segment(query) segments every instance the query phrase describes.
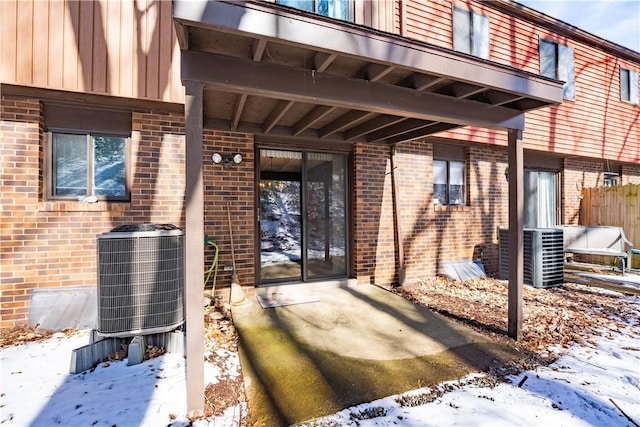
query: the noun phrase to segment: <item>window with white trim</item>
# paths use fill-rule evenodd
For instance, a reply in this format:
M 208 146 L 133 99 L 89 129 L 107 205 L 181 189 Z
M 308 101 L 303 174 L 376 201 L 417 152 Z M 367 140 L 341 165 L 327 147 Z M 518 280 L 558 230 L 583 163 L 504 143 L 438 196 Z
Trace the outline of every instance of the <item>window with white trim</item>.
M 639 103 L 639 87 L 638 72 L 621 67 L 620 68 L 620 96 L 622 101 L 626 101 L 638 105 Z
M 433 203 L 437 205 L 466 205 L 466 151 L 464 147 L 460 146 L 436 145 L 434 148 L 433 173 Z
M 457 6 L 453 6 L 453 50 L 473 55 L 485 59 L 489 59 L 489 21 L 487 16 L 479 14 L 470 10 L 461 8 Z
M 349 21 L 353 21 L 352 4 L 352 0 L 277 0 L 277 3 L 283 5 L 314 13 L 333 18 Z
M 49 132 L 49 192 L 48 197 L 54 199 L 65 199 L 86 200 L 91 197 L 97 200 L 110 200 L 125 201 L 129 199 L 128 177 L 129 139 L 124 137 L 95 134 L 89 134 L 58 132 Z
M 569 47 L 550 40 L 540 39 L 539 44 L 540 70 L 540 75 L 559 80 L 564 81 L 563 90 L 563 95 L 564 99 L 575 100 L 575 80 L 574 57 L 574 53 L 573 49 Z

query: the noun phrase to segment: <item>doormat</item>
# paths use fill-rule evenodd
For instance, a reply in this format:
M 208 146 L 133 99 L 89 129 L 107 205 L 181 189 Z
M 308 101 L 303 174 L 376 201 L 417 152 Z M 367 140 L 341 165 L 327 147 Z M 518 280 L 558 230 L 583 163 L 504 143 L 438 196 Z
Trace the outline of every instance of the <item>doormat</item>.
M 283 306 L 301 304 L 305 303 L 318 302 L 319 299 L 309 294 L 290 292 L 275 292 L 268 295 L 256 295 L 257 298 L 262 308 L 271 308 Z

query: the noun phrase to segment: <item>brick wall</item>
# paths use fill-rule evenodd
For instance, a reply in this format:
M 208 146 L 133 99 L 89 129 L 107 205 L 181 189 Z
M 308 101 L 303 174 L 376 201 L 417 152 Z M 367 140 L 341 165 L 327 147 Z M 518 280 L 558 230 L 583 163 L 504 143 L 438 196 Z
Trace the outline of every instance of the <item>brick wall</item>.
M 0 264 L 2 327 L 27 322 L 31 289 L 41 287 L 96 286 L 96 236 L 120 224 L 145 222 L 170 223 L 184 227 L 184 121 L 181 114 L 132 113 L 132 174 L 131 201 L 126 203 L 50 201 L 43 198 L 46 177 L 43 173 L 46 138 L 39 99 L 4 99 L 0 101 L 1 178 L 2 190 L 0 241 L 2 252 Z M 482 258 L 488 274 L 498 270 L 496 226 L 508 224 L 508 184 L 505 178 L 507 155 L 506 148 L 483 144 L 470 144 L 466 150 L 468 201 L 467 206 L 437 206 L 432 203 L 433 147 L 448 141 L 438 138 L 399 144 L 396 149 L 395 177 L 397 181 L 400 224 L 407 283 L 436 274 L 440 261 Z M 255 165 L 253 135 L 204 130 L 205 231 L 220 247 L 220 268 L 215 289 L 219 295 L 227 296 L 231 273 L 222 268 L 231 265 L 231 251 L 227 215 L 227 202 L 231 207 L 237 271 L 241 283 L 249 293 L 256 284 L 256 263 L 254 171 Z M 353 146 L 353 270 L 358 282 L 385 285 L 398 282 L 398 243 L 395 239 L 390 147 L 364 143 Z M 562 223 L 579 223 L 580 188 L 602 185 L 604 162 L 570 157 L 563 159 L 562 187 L 563 201 Z M 214 151 L 226 155 L 238 152 L 244 157 L 240 165 L 215 165 L 210 159 Z M 640 182 L 640 165 L 622 165 L 622 183 Z M 207 248 L 205 269 L 212 263 L 213 252 Z
M 394 237 L 392 189 L 390 173 L 390 152 L 389 147 L 369 144 L 355 144 L 353 156 L 354 162 L 353 196 L 354 225 L 353 260 L 355 276 L 360 284 L 383 284 L 393 282 L 396 275 L 395 267 L 396 255 Z
M 245 291 L 250 293 L 255 285 L 255 213 L 254 174 L 255 161 L 254 154 L 254 143 L 252 135 L 227 132 L 204 130 L 204 140 L 203 161 L 205 218 L 204 231 L 219 247 L 219 267 L 216 287 L 218 296 L 227 296 L 231 280 L 231 271 L 224 271 L 224 266 L 232 266 L 231 245 L 227 212 L 227 204 L 229 202 L 238 279 Z M 230 165 L 226 167 L 222 164 L 214 164 L 210 156 L 215 152 L 225 155 L 240 153 L 244 159 L 239 165 Z M 208 268 L 213 260 L 214 251 L 210 248 L 205 251 L 205 267 Z
M 640 184 L 640 164 L 636 164 L 634 165 L 623 165 L 620 172 L 621 174 L 621 185 L 634 184 Z
M 498 258 L 496 226 L 508 224 L 508 185 L 504 174 L 507 159 L 506 150 L 484 145 L 471 146 L 467 150 L 467 162 L 468 206 L 437 206 L 433 204 L 433 147 L 432 142 L 414 141 L 398 144 L 396 151 L 396 177 L 398 181 L 398 194 L 400 223 L 406 272 L 406 284 L 438 273 L 438 262 L 482 258 L 488 273 L 495 273 L 498 268 Z M 386 147 L 358 143 L 354 150 L 355 172 L 355 271 L 359 283 L 372 283 L 387 285 L 398 281 L 396 266 L 398 255 L 394 232 L 392 185 L 390 170 L 390 150 Z

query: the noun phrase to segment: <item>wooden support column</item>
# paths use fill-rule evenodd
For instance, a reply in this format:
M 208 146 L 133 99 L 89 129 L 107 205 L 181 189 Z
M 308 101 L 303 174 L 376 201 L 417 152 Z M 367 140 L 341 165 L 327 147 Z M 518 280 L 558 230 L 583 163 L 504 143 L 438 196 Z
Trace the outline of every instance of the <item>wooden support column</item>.
M 203 238 L 204 234 L 203 167 L 202 159 L 203 153 L 203 86 L 201 82 L 186 80 L 185 85 L 185 176 L 186 180 L 185 209 L 186 234 L 185 239 L 185 295 L 186 317 L 186 371 L 187 405 L 188 416 L 204 416 L 204 320 L 203 287 L 204 255 Z
M 524 188 L 523 147 L 522 130 L 510 129 L 508 133 L 508 169 L 509 191 L 509 243 L 508 308 L 508 335 L 517 341 L 521 339 L 523 292 L 523 254 L 524 234 L 523 230 L 524 220 Z

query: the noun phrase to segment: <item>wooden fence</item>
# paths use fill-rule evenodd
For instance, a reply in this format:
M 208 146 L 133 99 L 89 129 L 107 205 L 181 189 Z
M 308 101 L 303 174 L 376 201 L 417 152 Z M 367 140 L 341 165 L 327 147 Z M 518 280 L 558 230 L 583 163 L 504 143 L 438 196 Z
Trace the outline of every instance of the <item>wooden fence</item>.
M 634 244 L 634 249 L 640 249 L 640 184 L 632 184 L 628 185 L 611 187 L 587 188 L 583 189 L 581 205 L 581 225 L 602 225 L 619 226 L 623 228 L 627 238 Z M 632 268 L 640 268 L 640 255 L 633 255 Z

